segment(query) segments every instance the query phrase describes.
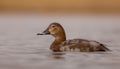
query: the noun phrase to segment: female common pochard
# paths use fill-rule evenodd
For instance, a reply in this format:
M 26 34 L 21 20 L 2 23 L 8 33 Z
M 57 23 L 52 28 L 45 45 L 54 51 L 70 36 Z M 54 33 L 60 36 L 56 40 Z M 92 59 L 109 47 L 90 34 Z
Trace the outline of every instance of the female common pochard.
M 105 45 L 96 41 L 83 39 L 74 39 L 66 40 L 66 35 L 64 29 L 61 24 L 54 22 L 55 23 L 51 23 L 46 30 L 41 33 L 36 34 L 39 35 L 51 35 L 55 37 L 55 39 L 51 45 L 50 48 L 53 52 L 57 52 L 72 51 L 87 52 L 98 52 L 111 51 L 106 47 L 105 46 Z

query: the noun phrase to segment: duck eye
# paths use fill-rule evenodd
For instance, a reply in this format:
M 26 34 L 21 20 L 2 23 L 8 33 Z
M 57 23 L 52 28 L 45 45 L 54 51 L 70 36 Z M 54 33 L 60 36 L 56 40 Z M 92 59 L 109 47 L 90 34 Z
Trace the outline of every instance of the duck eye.
M 51 26 L 54 28 L 56 26 Z

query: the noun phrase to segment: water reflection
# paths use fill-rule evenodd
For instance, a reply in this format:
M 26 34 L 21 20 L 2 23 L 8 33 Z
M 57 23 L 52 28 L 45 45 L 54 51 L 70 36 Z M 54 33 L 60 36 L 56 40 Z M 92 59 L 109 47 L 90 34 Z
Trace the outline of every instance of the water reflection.
M 64 55 L 66 54 L 63 52 L 53 52 L 50 54 L 50 58 L 51 57 L 55 59 L 65 59 Z

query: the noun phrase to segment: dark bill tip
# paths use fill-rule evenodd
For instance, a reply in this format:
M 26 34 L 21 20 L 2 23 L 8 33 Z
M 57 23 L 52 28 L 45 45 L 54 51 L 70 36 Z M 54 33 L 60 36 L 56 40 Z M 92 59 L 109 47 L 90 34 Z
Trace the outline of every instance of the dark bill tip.
M 42 33 L 38 33 L 35 35 L 45 35 Z
M 50 35 L 50 32 L 48 31 L 48 27 L 46 30 L 41 33 L 37 33 L 37 35 Z
M 37 33 L 37 35 L 51 35 L 48 33 Z
M 37 33 L 37 35 L 50 35 L 50 32 L 46 31 L 45 31 L 41 33 Z

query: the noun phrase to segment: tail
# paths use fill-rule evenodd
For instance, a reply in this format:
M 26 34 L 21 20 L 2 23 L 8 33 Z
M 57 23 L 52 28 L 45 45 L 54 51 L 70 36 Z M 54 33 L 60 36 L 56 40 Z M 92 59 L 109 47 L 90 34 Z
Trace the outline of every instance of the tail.
M 100 44 L 100 51 L 111 51 L 111 50 L 107 48 L 104 44 Z

